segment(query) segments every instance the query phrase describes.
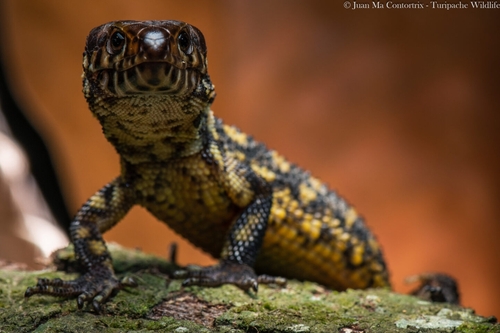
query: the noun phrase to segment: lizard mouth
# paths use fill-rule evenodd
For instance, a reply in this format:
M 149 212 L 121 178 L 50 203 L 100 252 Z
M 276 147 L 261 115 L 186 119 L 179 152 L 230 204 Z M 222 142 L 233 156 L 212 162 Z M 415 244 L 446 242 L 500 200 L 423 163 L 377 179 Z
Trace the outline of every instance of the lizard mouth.
M 138 94 L 172 94 L 181 95 L 188 94 L 194 90 L 198 84 L 201 75 L 194 69 L 181 68 L 168 62 L 151 61 L 153 62 L 145 62 L 120 70 L 113 69 L 100 71 L 98 78 L 101 88 L 108 91 L 114 95 L 119 96 Z

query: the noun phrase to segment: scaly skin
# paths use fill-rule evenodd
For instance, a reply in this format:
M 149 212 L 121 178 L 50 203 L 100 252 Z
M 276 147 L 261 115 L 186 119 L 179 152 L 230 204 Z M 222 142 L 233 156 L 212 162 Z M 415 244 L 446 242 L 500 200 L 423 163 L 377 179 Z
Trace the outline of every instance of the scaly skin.
M 134 282 L 117 280 L 112 269 L 110 256 L 101 235 L 118 222 L 134 204 L 141 205 L 192 243 L 220 260 L 219 264 L 197 271 L 182 271 L 176 276 L 186 278 L 184 285 L 199 285 L 214 286 L 230 283 L 245 289 L 257 289 L 258 283 L 284 283 L 285 279 L 276 276 L 316 281 L 335 289 L 379 287 L 389 286 L 387 269 L 377 242 L 355 210 L 319 180 L 232 126 L 226 125 L 209 109 L 215 97 L 214 88 L 207 73 L 206 45 L 202 33 L 194 27 L 179 21 L 118 21 L 105 24 L 92 30 L 87 39 L 83 65 L 84 93 L 91 110 L 100 122 L 105 136 L 113 145 L 120 156 L 121 174 L 90 198 L 77 214 L 71 226 L 71 236 L 77 256 L 86 270 L 76 281 L 40 280 L 36 286 L 28 289 L 25 295 L 46 294 L 61 296 L 78 296 L 79 307 L 90 301 L 96 309 L 116 290 Z

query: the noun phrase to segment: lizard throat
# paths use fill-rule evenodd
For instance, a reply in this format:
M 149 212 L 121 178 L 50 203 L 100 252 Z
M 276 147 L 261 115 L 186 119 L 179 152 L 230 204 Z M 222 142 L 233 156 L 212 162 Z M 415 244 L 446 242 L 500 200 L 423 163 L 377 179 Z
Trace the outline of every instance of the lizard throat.
M 184 101 L 181 97 L 165 95 L 135 96 L 125 97 L 95 101 L 91 108 L 95 116 L 99 119 L 106 137 L 112 144 L 123 159 L 132 164 L 167 161 L 196 154 L 202 149 L 204 130 L 209 107 L 206 103 L 198 103 L 194 100 Z

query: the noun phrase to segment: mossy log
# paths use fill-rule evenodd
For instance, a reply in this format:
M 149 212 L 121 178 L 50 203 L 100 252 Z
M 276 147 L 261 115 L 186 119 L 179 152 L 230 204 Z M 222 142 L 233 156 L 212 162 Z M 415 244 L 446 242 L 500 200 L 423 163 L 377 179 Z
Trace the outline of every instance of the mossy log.
M 40 271 L 25 271 L 5 268 L 0 270 L 0 332 L 177 332 L 230 332 L 234 333 L 251 332 L 341 332 L 345 333 L 376 332 L 500 332 L 500 326 L 493 317 L 486 318 L 475 315 L 473 310 L 444 303 L 430 303 L 411 296 L 397 294 L 385 289 L 349 290 L 342 292 L 330 291 L 315 283 L 290 281 L 286 288 L 260 286 L 258 294 L 246 293 L 232 286 L 224 286 L 219 288 L 181 287 L 180 280 L 168 280 L 168 274 L 175 269 L 175 265 L 155 256 L 145 254 L 137 250 L 124 249 L 114 245 L 109 245 L 118 274 L 133 276 L 140 286 L 122 291 L 103 306 L 104 312 L 97 314 L 90 306 L 78 311 L 76 301 L 37 295 L 26 299 L 23 294 L 27 286 L 35 285 L 38 277 L 58 277 L 64 279 L 74 278 L 74 274 L 56 271 L 52 268 Z

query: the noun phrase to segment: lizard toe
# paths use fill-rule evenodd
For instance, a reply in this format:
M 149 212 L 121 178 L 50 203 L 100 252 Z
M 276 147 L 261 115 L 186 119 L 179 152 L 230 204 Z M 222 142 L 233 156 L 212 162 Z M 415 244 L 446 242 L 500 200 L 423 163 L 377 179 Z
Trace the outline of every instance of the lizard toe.
M 221 262 L 213 266 L 206 267 L 199 269 L 191 269 L 176 271 L 174 274 L 174 278 L 179 278 L 184 279 L 182 286 L 192 286 L 194 285 L 210 287 L 217 287 L 226 284 L 231 284 L 236 286 L 245 291 L 252 290 L 257 293 L 259 283 L 266 284 L 276 284 L 282 286 L 286 284 L 286 279 L 279 277 L 274 277 L 266 275 L 257 276 L 254 271 L 250 266 L 243 264 L 231 262 L 223 259 Z

